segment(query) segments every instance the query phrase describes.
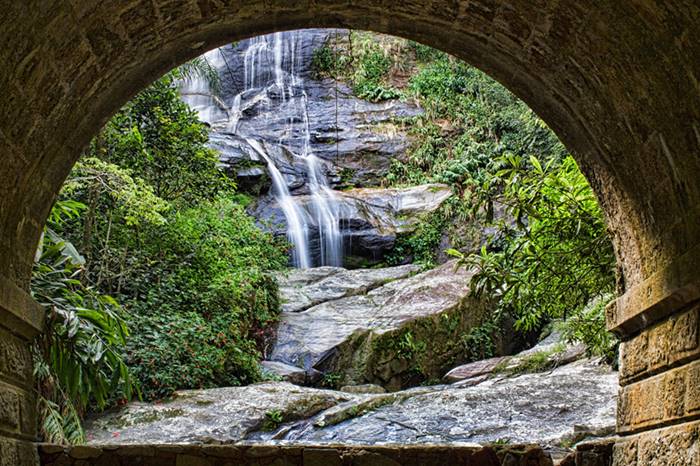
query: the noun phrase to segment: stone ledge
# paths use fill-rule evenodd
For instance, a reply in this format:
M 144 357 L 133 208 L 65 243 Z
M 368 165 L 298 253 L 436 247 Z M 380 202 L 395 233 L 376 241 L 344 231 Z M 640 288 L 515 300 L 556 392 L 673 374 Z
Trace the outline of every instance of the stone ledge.
M 700 299 L 700 276 L 698 272 L 700 268 L 700 245 L 696 245 L 661 271 L 657 272 L 641 283 L 632 287 L 624 294 L 611 303 L 606 310 L 608 329 L 623 337 L 631 336 L 652 324 L 684 308 L 689 304 Z
M 44 320 L 44 311 L 40 305 L 25 291 L 20 288 L 4 276 L 0 274 L 0 325 L 17 333 L 29 340 L 33 339 L 43 328 Z
M 659 429 L 620 439 L 613 448 L 613 466 L 647 466 L 651 465 L 658 466 L 700 465 L 700 422 L 693 422 L 682 425 Z
M 406 465 L 415 466 L 472 464 L 482 466 L 552 466 L 552 459 L 537 445 L 496 445 L 492 446 L 464 445 L 445 446 L 431 445 L 399 445 L 367 446 L 327 445 L 311 446 L 289 445 L 129 445 L 89 447 L 65 447 L 40 443 L 38 450 L 42 466 L 81 466 L 100 465 L 123 466 L 138 464 L 157 464 L 161 466 L 247 466 L 270 465 L 307 466 L 397 466 Z
M 620 349 L 620 379 L 621 385 L 626 385 L 696 359 L 700 358 L 700 304 L 696 304 L 684 312 L 676 314 L 669 319 L 657 324 L 628 341 L 621 344 Z
M 700 418 L 700 359 L 691 363 L 621 388 L 618 403 L 618 434 L 628 434 L 693 420 Z

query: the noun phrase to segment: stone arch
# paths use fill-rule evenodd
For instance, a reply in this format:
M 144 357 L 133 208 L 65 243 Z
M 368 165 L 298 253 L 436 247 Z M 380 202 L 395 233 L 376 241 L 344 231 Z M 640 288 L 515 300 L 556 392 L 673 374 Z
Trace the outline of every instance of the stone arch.
M 58 1 L 3 1 L 0 85 L 4 91 L 0 127 L 0 318 L 0 323 L 22 341 L 40 329 L 40 313 L 22 289 L 27 287 L 35 247 L 53 198 L 81 151 L 110 115 L 144 86 L 172 67 L 228 41 L 280 30 L 310 27 L 346 27 L 388 33 L 420 41 L 453 54 L 484 70 L 518 95 L 550 125 L 575 156 L 603 204 L 618 256 L 620 298 L 609 309 L 609 325 L 630 340 L 623 348 L 622 394 L 620 432 L 633 433 L 687 420 L 699 412 L 691 400 L 700 398 L 700 381 L 692 386 L 693 361 L 698 353 L 698 310 L 687 306 L 700 297 L 700 142 L 700 4 L 690 0 L 581 0 L 573 3 L 554 0 L 335 0 L 68 0 Z M 672 375 L 684 389 L 650 418 L 639 393 L 650 393 Z M 27 388 L 23 376 L 2 368 L 2 376 L 22 400 Z M 8 428 L 0 427 L 0 434 L 27 441 L 32 436 L 19 421 Z M 638 333 L 655 322 L 657 327 Z

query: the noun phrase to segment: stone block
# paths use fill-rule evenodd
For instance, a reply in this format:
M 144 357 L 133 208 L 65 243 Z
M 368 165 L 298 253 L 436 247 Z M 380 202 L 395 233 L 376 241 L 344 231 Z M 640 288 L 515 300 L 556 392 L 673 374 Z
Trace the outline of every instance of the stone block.
M 337 449 L 327 448 L 305 448 L 303 451 L 303 466 L 341 466 L 343 464 L 340 453 Z
M 16 445 L 15 441 L 10 439 L 0 437 L 0 466 L 17 466 L 19 463 L 19 452 Z
M 354 466 L 400 466 L 402 464 L 385 455 L 373 452 L 365 451 L 360 451 L 357 455 L 353 456 L 351 464 Z M 307 466 L 305 462 L 303 466 Z
M 664 423 L 677 422 L 697 415 L 700 407 L 700 364 L 699 360 L 626 386 L 621 388 L 618 403 L 618 432 L 623 433 L 629 433 L 656 426 Z
M 12 431 L 16 431 L 20 429 L 20 397 L 19 393 L 7 385 L 0 383 L 0 428 Z
M 205 445 L 201 447 L 201 451 L 205 456 L 209 456 L 213 457 L 231 459 L 238 459 L 243 457 L 241 450 L 235 446 L 227 445 Z
M 273 457 L 279 455 L 279 447 L 275 446 L 267 445 L 255 445 L 246 449 L 245 455 L 250 458 L 260 458 Z
M 637 445 L 637 441 L 633 439 L 629 440 L 621 440 L 615 443 L 613 450 L 613 460 L 612 464 L 616 466 L 637 466 L 638 462 L 637 460 L 638 456 Z
M 0 327 L 0 372 L 9 377 L 26 384 L 31 384 L 32 374 L 32 361 L 28 343 L 18 338 Z
M 77 459 L 92 459 L 97 458 L 102 455 L 102 450 L 98 448 L 89 446 L 79 445 L 71 448 L 70 453 L 70 457 Z
M 200 456 L 188 455 L 178 455 L 176 459 L 175 466 L 213 466 L 213 463 L 207 459 Z
M 653 431 L 645 434 L 639 439 L 638 454 L 638 464 L 660 466 L 698 465 L 700 460 L 700 432 L 697 424 L 667 430 Z
M 620 378 L 623 385 L 664 370 L 669 367 L 700 357 L 699 331 L 700 327 L 700 306 L 696 305 L 690 309 L 650 328 L 627 342 L 622 343 L 620 353 Z

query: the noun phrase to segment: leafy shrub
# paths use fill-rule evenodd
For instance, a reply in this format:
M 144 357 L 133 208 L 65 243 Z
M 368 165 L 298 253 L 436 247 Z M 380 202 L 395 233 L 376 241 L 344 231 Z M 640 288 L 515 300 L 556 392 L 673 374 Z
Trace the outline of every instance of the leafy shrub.
M 86 206 L 82 212 L 62 224 L 59 233 L 72 240 L 86 259 L 78 278 L 82 284 L 92 284 L 101 292 L 111 294 L 122 304 L 132 331 L 126 352 L 127 362 L 142 385 L 145 398 L 164 397 L 177 389 L 248 383 L 261 379 L 257 363 L 268 336 L 270 323 L 276 319 L 279 305 L 276 284 L 269 271 L 286 264 L 285 247 L 258 229 L 242 207 L 246 200 L 233 192 L 234 186 L 217 167 L 218 155 L 207 147 L 208 129 L 178 97 L 176 75 L 170 74 L 153 84 L 124 107 L 93 141 L 86 155 L 75 168 L 61 194 L 61 200 L 75 200 Z
M 431 268 L 435 266 L 439 252 L 439 247 L 446 221 L 444 214 L 440 211 L 436 211 L 421 221 L 414 232 L 407 235 L 399 236 L 391 252 L 387 255 L 386 262 L 390 265 L 396 265 L 408 262 L 418 263 L 425 268 Z
M 516 317 L 516 328 L 527 330 L 535 329 L 554 318 L 569 318 L 580 314 L 583 308 L 593 299 L 612 292 L 614 285 L 614 254 L 608 237 L 600 208 L 590 187 L 572 159 L 567 157 L 560 165 L 552 161 L 543 166 L 533 157 L 527 162 L 519 157 L 511 155 L 501 159 L 503 167 L 493 178 L 491 188 L 482 193 L 484 202 L 493 202 L 493 185 L 501 192 L 499 199 L 506 207 L 507 217 L 497 222 L 499 236 L 492 239 L 490 245 L 484 246 L 480 252 L 464 258 L 463 263 L 478 270 L 471 283 L 475 295 L 501 295 L 501 309 Z M 600 333 L 603 327 L 598 326 L 594 332 Z M 590 322 L 601 322 L 599 317 Z
M 612 294 L 608 294 L 596 299 L 590 303 L 581 311 L 573 314 L 565 321 L 561 323 L 561 328 L 564 338 L 571 342 L 581 342 L 585 344 L 588 356 L 599 356 L 604 358 L 610 364 L 616 364 L 619 345 L 619 340 L 611 333 L 607 331 L 606 322 L 605 308 L 612 298 Z
M 144 235 L 138 261 L 148 266 L 138 270 L 123 288 L 123 301 L 134 316 L 131 326 L 135 329 L 129 344 L 128 361 L 142 385 L 145 397 L 150 399 L 166 396 L 175 389 L 247 384 L 260 379 L 261 375 L 257 364 L 271 323 L 276 320 L 279 305 L 277 285 L 268 271 L 286 265 L 286 257 L 271 236 L 260 231 L 235 200 L 223 197 L 212 205 L 195 207 L 178 213 L 168 224 Z

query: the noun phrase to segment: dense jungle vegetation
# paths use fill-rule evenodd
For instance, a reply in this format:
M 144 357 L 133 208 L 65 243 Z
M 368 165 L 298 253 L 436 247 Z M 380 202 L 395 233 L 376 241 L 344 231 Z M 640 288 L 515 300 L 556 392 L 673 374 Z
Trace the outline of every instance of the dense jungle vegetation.
M 175 71 L 151 85 L 117 113 L 95 139 L 71 173 L 49 218 L 35 268 L 32 290 L 36 299 L 47 307 L 49 332 L 36 344 L 36 368 L 43 437 L 50 442 L 81 442 L 83 435 L 79 420 L 89 407 L 101 408 L 137 395 L 149 400 L 169 396 L 174 389 L 238 385 L 260 380 L 259 349 L 279 309 L 276 283 L 269 272 L 286 264 L 285 247 L 258 229 L 244 211 L 245 199 L 236 194 L 234 184 L 217 168 L 218 154 L 206 147 L 208 129 L 179 98 L 176 81 L 182 75 Z
M 287 265 L 286 246 L 258 229 L 244 210 L 248 200 L 236 192 L 235 184 L 217 168 L 217 154 L 207 147 L 208 129 L 180 99 L 176 81 L 191 73 L 213 74 L 202 64 L 169 73 L 139 94 L 108 122 L 71 173 L 51 213 L 36 260 L 32 291 L 35 298 L 46 306 L 49 330 L 34 346 L 42 435 L 45 441 L 78 443 L 84 440 L 80 420 L 89 409 L 100 409 L 133 398 L 160 399 L 178 389 L 237 385 L 260 381 L 259 354 L 280 307 L 273 272 Z M 614 286 L 614 258 L 600 210 L 591 189 L 564 147 L 536 115 L 504 88 L 474 68 L 428 47 L 395 38 L 352 32 L 348 39 L 330 42 L 315 53 L 313 66 L 319 78 L 330 77 L 346 82 L 357 96 L 368 100 L 415 99 L 426 112 L 419 116 L 394 122 L 411 130 L 412 146 L 404 156 L 395 160 L 385 184 L 390 187 L 435 182 L 450 184 L 456 194 L 440 211 L 426 219 L 415 234 L 401 238 L 387 263 L 414 261 L 429 267 L 451 254 L 464 266 L 478 269 L 472 292 L 499 295 L 500 303 L 493 324 L 508 316 L 523 331 L 540 329 L 555 319 L 566 319 L 565 331 L 570 338 L 585 341 L 592 352 L 614 358 L 615 342 L 604 330 L 603 307 Z M 474 225 L 490 224 L 494 233 L 484 241 L 475 238 Z M 438 247 L 445 233 L 453 247 L 445 252 Z

